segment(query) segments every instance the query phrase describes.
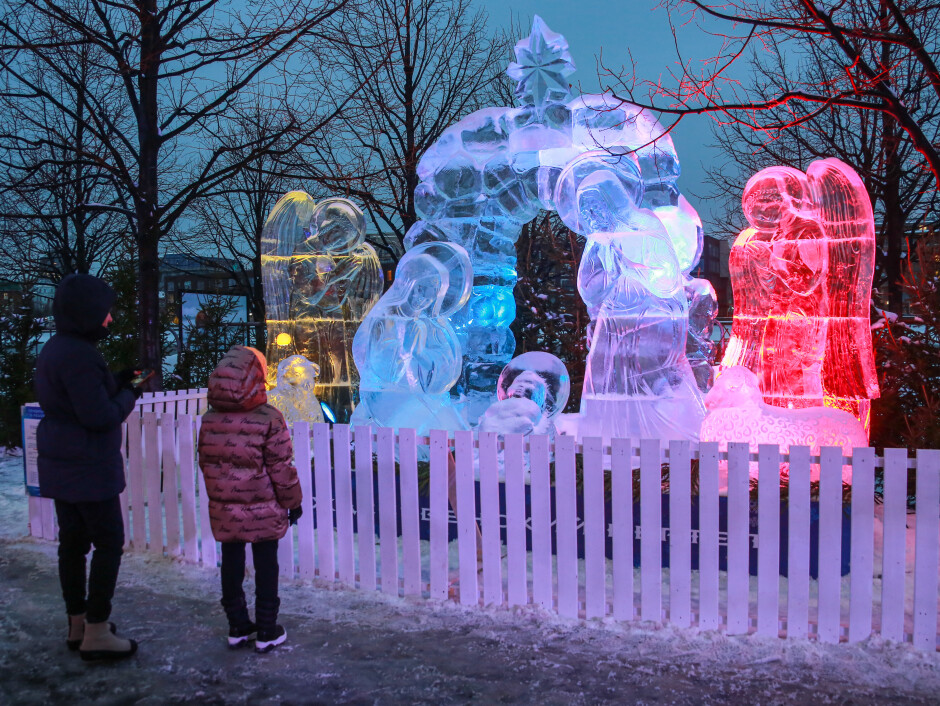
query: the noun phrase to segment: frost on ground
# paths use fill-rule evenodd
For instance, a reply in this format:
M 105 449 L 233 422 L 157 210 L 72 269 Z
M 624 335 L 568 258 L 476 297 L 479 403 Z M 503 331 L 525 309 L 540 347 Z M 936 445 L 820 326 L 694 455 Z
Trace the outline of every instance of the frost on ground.
M 467 609 L 454 604 L 396 599 L 377 594 L 297 582 L 281 582 L 282 622 L 288 630 L 288 644 L 267 656 L 225 648 L 226 625 L 220 608 L 217 570 L 139 555 L 125 554 L 112 618 L 122 634 L 140 641 L 139 655 L 121 664 L 87 665 L 64 647 L 65 621 L 56 574 L 54 544 L 26 538 L 27 504 L 23 491 L 21 458 L 0 458 L 0 661 L 0 704 L 92 703 L 107 704 L 153 703 L 440 704 L 482 703 L 585 704 L 609 703 L 862 704 L 936 704 L 940 688 L 940 656 L 878 639 L 850 646 L 723 635 L 609 621 L 567 621 L 534 609 Z

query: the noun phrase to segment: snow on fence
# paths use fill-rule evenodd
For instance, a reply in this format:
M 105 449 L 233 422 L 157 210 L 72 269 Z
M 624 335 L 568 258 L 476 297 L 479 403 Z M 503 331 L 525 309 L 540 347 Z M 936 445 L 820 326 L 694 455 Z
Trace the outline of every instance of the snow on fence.
M 294 450 L 304 494 L 302 518 L 279 545 L 280 570 L 283 576 L 339 582 L 362 589 L 477 605 L 539 605 L 563 616 L 671 622 L 677 626 L 803 638 L 812 636 L 824 642 L 858 641 L 874 634 L 929 650 L 938 649 L 938 547 L 940 543 L 940 451 L 887 449 L 883 457 L 864 447 L 845 459 L 838 448 L 825 448 L 814 458 L 804 446 L 782 455 L 776 446 L 763 446 L 752 456 L 746 444 L 731 444 L 725 454 L 713 443 L 614 440 L 609 447 L 590 437 L 578 446 L 572 437 L 520 436 L 434 431 L 425 439 L 408 430 L 300 424 L 294 430 Z M 189 413 L 161 414 L 146 411 L 127 423 L 128 488 L 122 496 L 130 549 L 216 566 L 220 554 L 209 527 L 207 501 L 194 454 L 200 418 Z M 779 480 L 779 463 L 789 462 L 789 484 L 783 497 Z M 851 488 L 842 488 L 842 464 L 853 466 Z M 748 472 L 753 462 L 762 469 L 755 493 Z M 916 487 L 909 498 L 908 471 L 914 471 Z M 811 482 L 811 470 L 819 469 L 818 486 Z

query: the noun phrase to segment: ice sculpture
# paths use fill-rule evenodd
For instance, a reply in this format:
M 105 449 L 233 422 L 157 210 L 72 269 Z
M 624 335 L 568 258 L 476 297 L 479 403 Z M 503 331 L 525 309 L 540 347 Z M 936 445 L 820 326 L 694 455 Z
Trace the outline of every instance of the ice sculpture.
M 304 191 L 291 191 L 279 200 L 268 217 L 262 235 L 262 270 L 268 325 L 267 358 L 271 377 L 283 359 L 298 353 L 316 362 L 321 371 L 315 394 L 333 409 L 339 422 L 345 421 L 357 400 L 358 373 L 350 355 L 352 339 L 361 320 L 381 295 L 383 284 L 379 260 L 372 246 L 365 242 L 365 219 L 357 205 L 343 198 L 330 198 L 317 203 Z
M 711 388 L 714 381 L 714 367 L 717 350 L 717 345 L 712 339 L 713 326 L 717 315 L 717 297 L 713 287 L 707 279 L 687 278 L 685 282 L 685 292 L 689 306 L 688 315 L 689 327 L 686 345 L 686 355 L 692 368 L 698 386 L 703 395 Z
M 320 403 L 315 394 L 315 388 L 320 367 L 301 355 L 294 355 L 284 359 L 277 366 L 277 385 L 268 392 L 268 402 L 281 411 L 288 424 L 292 427 L 298 420 L 313 423 L 323 422 L 324 419 Z
M 541 434 L 554 435 L 554 419 L 564 410 L 570 391 L 570 378 L 562 361 L 550 353 L 531 351 L 514 358 L 503 370 L 498 380 L 497 393 L 498 400 L 487 409 L 480 421 L 480 430 L 502 433 Z
M 818 455 L 822 446 L 837 446 L 843 448 L 843 455 L 850 456 L 853 448 L 867 446 L 867 434 L 859 421 L 850 413 L 840 409 L 824 408 L 785 409 L 769 405 L 763 401 L 757 376 L 745 366 L 732 366 L 723 370 L 718 376 L 714 386 L 704 398 L 708 412 L 701 426 L 701 441 L 719 442 L 720 451 L 727 451 L 727 442 L 748 442 L 752 452 L 757 453 L 759 444 L 775 444 L 781 448 L 781 453 L 788 453 L 790 446 L 810 446 L 812 455 Z M 851 466 L 843 466 L 843 481 L 851 482 Z M 758 463 L 750 463 L 750 476 L 758 476 Z M 815 464 L 811 471 L 813 479 L 818 479 L 819 469 Z
M 473 275 L 469 257 L 463 247 L 447 242 L 430 242 L 413 247 L 400 260 L 392 286 L 366 316 L 353 341 L 353 355 L 361 374 L 360 401 L 352 415 L 351 424 L 413 428 L 425 435 L 432 429 L 455 430 L 468 427 L 454 406 L 449 392 L 461 373 L 461 351 L 453 328 L 446 318 L 465 305 L 470 295 Z
M 827 406 L 845 409 L 859 418 L 867 432 L 871 399 L 879 396 L 868 316 L 875 246 L 872 210 L 864 185 L 852 169 L 834 158 L 813 162 L 805 174 L 789 167 L 771 167 L 755 174 L 747 183 L 741 203 L 750 227 L 741 232 L 732 248 L 729 262 L 735 305 L 732 335 L 721 366 L 743 365 L 757 374 L 764 401 L 774 406 L 794 408 Z
M 639 207 L 644 190 L 636 158 L 597 151 L 583 154 L 568 163 L 558 179 L 554 202 L 565 225 L 589 238 L 579 268 L 578 287 L 593 322 L 593 333 L 585 371 L 579 433 L 615 438 L 695 439 L 705 411 L 686 352 L 688 313 L 684 276 L 667 230 L 651 210 Z
M 407 249 L 426 242 L 449 241 L 465 247 L 471 259 L 474 273 L 473 292 L 467 305 L 449 317 L 463 349 L 462 373 L 455 388 L 464 417 L 472 426 L 492 403 L 499 374 L 512 357 L 515 344 L 509 328 L 516 314 L 512 290 L 516 281 L 515 243 L 523 226 L 542 210 L 555 210 L 556 183 L 566 165 L 585 153 L 601 150 L 630 160 L 638 171 L 634 208 L 640 207 L 657 222 L 651 248 L 672 248 L 670 286 L 682 288 L 703 247 L 701 224 L 691 205 L 682 197 L 675 183 L 681 169 L 670 137 L 647 111 L 607 95 L 588 95 L 571 98 L 568 77 L 575 69 L 565 37 L 550 31 L 536 15 L 530 36 L 517 43 L 507 74 L 516 81 L 517 107 L 493 107 L 474 112 L 447 129 L 419 160 L 415 205 L 419 219 L 408 232 L 405 243 Z M 688 303 L 678 303 L 680 295 L 670 289 L 676 308 L 668 318 L 682 317 Z

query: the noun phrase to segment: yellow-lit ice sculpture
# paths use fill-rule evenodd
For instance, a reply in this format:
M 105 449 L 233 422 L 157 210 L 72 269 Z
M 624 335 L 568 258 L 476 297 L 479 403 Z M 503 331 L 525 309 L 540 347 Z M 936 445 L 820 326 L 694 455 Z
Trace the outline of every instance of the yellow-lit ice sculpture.
M 301 355 L 294 355 L 280 361 L 277 370 L 277 386 L 268 392 L 268 402 L 282 412 L 287 423 L 292 427 L 297 421 L 305 421 L 311 423 L 319 423 L 324 421 L 323 413 L 315 392 L 320 367 Z
M 305 191 L 290 191 L 277 202 L 267 219 L 262 235 L 262 269 L 268 333 L 267 357 L 270 387 L 274 384 L 274 372 L 285 358 L 300 354 L 320 367 L 315 396 L 329 405 L 340 422 L 346 421 L 358 400 L 358 374 L 351 355 L 352 338 L 364 316 L 378 300 L 382 292 L 381 266 L 373 247 L 365 242 L 365 218 L 357 205 L 344 198 L 329 198 L 317 203 Z

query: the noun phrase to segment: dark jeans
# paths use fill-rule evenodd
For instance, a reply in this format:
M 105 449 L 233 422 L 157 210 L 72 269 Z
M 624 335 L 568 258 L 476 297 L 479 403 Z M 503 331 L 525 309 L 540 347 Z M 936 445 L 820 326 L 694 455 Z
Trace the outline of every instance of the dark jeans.
M 278 600 L 278 560 L 277 555 L 278 539 L 252 543 L 255 578 L 256 604 L 272 603 Z M 245 595 L 242 586 L 245 574 L 245 542 L 222 542 L 221 578 L 222 582 L 222 601 L 231 601 Z
M 103 501 L 71 503 L 60 500 L 54 501 L 59 527 L 58 561 L 60 581 L 68 615 L 86 614 L 86 620 L 91 623 L 106 622 L 112 610 L 111 601 L 115 589 L 124 543 L 124 528 L 119 497 Z M 93 545 L 94 549 L 87 579 L 87 600 L 86 595 L 86 556 Z

